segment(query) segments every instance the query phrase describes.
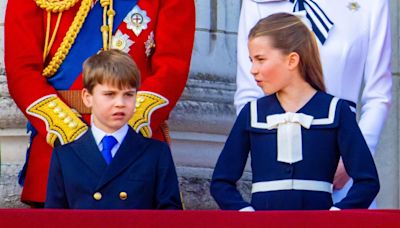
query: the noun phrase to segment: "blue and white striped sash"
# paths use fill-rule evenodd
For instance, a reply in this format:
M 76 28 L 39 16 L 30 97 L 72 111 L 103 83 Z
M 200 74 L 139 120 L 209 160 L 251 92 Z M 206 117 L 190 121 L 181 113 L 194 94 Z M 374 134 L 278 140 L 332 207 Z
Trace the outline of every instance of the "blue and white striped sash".
M 307 19 L 310 21 L 313 31 L 322 44 L 324 44 L 328 36 L 329 31 L 333 26 L 334 24 L 320 7 L 315 1 L 311 0 L 289 0 L 290 2 L 294 3 L 293 12 L 305 11 Z M 252 0 L 252 1 L 260 3 L 270 2 L 287 1 L 287 0 Z

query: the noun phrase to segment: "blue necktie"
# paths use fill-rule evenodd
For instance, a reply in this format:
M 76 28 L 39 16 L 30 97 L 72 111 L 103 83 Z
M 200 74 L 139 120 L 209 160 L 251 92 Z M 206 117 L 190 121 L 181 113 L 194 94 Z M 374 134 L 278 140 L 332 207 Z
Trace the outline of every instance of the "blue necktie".
M 328 36 L 328 31 L 332 28 L 334 24 L 323 11 L 318 5 L 317 3 L 312 0 L 290 0 L 290 2 L 294 3 L 294 5 L 293 12 L 305 10 L 306 12 L 306 16 L 311 23 L 313 31 L 322 44 L 324 44 Z
M 103 148 L 101 152 L 107 164 L 111 163 L 112 157 L 111 151 L 113 147 L 117 144 L 117 140 L 112 136 L 104 136 L 104 138 L 102 140 Z

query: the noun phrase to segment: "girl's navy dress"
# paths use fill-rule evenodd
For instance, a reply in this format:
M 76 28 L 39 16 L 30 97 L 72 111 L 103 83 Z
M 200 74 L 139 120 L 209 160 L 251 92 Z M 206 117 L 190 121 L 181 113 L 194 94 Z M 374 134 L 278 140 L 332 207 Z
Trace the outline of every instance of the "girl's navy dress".
M 309 129 L 301 127 L 301 138 L 302 160 L 293 163 L 277 161 L 277 129 L 268 129 L 267 124 L 268 116 L 285 113 L 275 94 L 261 98 L 248 104 L 243 108 L 236 121 L 216 165 L 211 182 L 211 193 L 221 209 L 232 210 L 238 210 L 251 206 L 256 210 L 311 210 L 328 209 L 333 206 L 341 209 L 360 208 L 367 208 L 380 190 L 378 176 L 373 159 L 356 121 L 355 109 L 347 101 L 339 99 L 323 92 L 318 92 L 297 112 L 313 117 Z M 341 155 L 348 174 L 354 179 L 354 183 L 347 195 L 343 200 L 333 205 L 331 196 L 333 179 Z M 245 202 L 236 187 L 236 183 L 242 175 L 250 152 L 251 157 L 252 179 L 252 196 L 251 203 Z

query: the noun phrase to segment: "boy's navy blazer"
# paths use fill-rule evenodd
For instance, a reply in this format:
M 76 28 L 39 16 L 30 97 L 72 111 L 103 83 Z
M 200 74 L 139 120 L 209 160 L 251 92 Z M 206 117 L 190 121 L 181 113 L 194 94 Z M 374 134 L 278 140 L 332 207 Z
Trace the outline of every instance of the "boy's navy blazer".
M 166 143 L 142 137 L 130 128 L 120 147 L 109 165 L 106 164 L 99 150 L 90 129 L 80 138 L 73 142 L 54 149 L 50 169 L 45 207 L 52 208 L 97 209 L 182 209 L 176 171 L 169 147 Z

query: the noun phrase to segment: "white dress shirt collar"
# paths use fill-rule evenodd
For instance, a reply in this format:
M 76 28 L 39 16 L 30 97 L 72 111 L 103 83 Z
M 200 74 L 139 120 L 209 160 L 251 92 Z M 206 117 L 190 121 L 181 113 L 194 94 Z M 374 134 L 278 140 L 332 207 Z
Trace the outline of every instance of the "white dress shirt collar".
M 102 141 L 103 137 L 107 135 L 111 135 L 115 137 L 115 138 L 118 142 L 113 148 L 111 152 L 113 157 L 119 148 L 128 131 L 129 127 L 126 123 L 123 127 L 122 127 L 116 131 L 110 134 L 108 134 L 97 127 L 96 127 L 94 123 L 92 121 L 91 130 L 97 145 L 100 151 L 102 150 Z

